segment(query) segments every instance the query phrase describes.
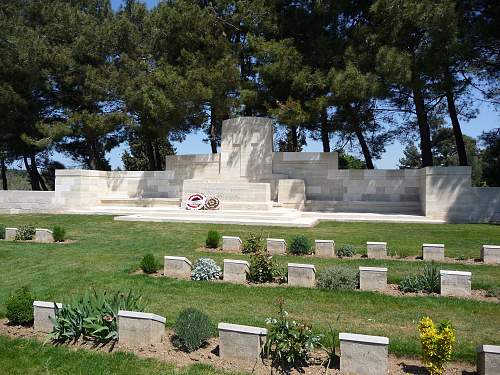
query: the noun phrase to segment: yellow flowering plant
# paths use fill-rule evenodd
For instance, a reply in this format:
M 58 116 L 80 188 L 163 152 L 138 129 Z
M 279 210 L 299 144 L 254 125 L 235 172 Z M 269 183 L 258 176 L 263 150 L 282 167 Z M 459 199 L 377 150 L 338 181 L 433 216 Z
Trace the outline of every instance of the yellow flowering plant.
M 443 320 L 437 328 L 430 317 L 423 317 L 420 321 L 418 326 L 422 348 L 423 362 L 431 375 L 442 375 L 444 372 L 444 366 L 451 358 L 454 344 L 456 340 L 454 329 L 450 321 L 448 320 Z

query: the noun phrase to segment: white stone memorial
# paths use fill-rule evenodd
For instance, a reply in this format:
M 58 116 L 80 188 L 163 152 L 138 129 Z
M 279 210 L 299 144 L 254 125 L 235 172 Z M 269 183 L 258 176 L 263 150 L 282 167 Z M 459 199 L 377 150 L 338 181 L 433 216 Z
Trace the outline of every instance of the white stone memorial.
M 315 279 L 316 273 L 315 266 L 310 264 L 288 263 L 288 285 L 293 286 L 313 288 L 317 284 Z
M 181 279 L 191 279 L 192 264 L 186 257 L 172 256 L 164 256 L 164 276 Z
M 17 228 L 6 228 L 5 231 L 5 240 L 9 240 L 11 241 L 15 240 L 17 233 Z
M 267 329 L 263 328 L 226 323 L 218 323 L 219 339 L 219 354 L 221 358 L 228 359 L 233 359 L 256 362 L 260 357 L 263 345 L 264 345 L 267 334 Z
M 53 324 L 50 318 L 56 318 L 56 310 L 55 303 L 59 309 L 63 307 L 61 303 L 57 303 L 45 301 L 33 301 L 34 325 L 34 330 L 38 332 L 43 332 L 48 333 L 52 332 L 53 328 Z
M 371 291 L 381 291 L 387 289 L 387 268 L 377 267 L 359 267 L 359 274 L 360 290 Z
M 495 264 L 500 264 L 500 246 L 490 245 L 483 245 L 481 251 L 481 259 L 484 263 Z
M 492 345 L 482 345 L 477 348 L 477 375 L 496 375 L 500 374 L 500 346 Z
M 237 283 L 246 283 L 247 277 L 249 270 L 250 265 L 247 261 L 241 260 L 224 259 L 223 280 L 228 282 Z
M 240 237 L 230 236 L 223 236 L 222 239 L 223 244 L 221 249 L 225 252 L 233 252 L 240 253 L 242 250 L 242 241 Z
M 50 243 L 54 242 L 53 234 L 51 230 L 48 229 L 36 228 L 35 235 L 35 241 L 37 242 L 46 243 Z
M 367 257 L 370 258 L 379 259 L 386 258 L 387 256 L 387 243 L 385 242 L 367 242 Z
M 319 257 L 327 258 L 331 258 L 335 257 L 335 244 L 333 240 L 315 240 L 315 255 Z
M 284 239 L 267 238 L 267 252 L 271 255 L 284 255 L 286 252 L 286 243 Z
M 444 261 L 444 253 L 445 245 L 443 244 L 423 244 L 422 247 L 422 259 L 425 261 Z
M 164 317 L 154 314 L 141 312 L 120 310 L 118 313 L 118 328 L 119 344 L 131 347 L 146 347 L 161 343 L 165 334 L 165 324 L 166 320 Z
M 339 336 L 341 357 L 340 355 L 340 370 L 344 373 L 350 373 L 360 375 L 388 375 L 388 350 L 389 340 L 387 337 L 375 336 L 347 333 L 340 333 Z
M 444 270 L 440 270 L 440 283 L 441 289 L 440 294 L 446 296 L 457 296 L 462 297 L 471 295 L 471 272 L 460 271 Z

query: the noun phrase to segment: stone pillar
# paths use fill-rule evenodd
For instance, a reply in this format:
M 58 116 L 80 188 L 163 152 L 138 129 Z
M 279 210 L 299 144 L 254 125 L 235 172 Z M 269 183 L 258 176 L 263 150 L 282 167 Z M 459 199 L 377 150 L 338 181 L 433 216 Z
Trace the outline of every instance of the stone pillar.
M 500 246 L 490 245 L 483 245 L 481 251 L 481 260 L 485 263 L 496 264 L 500 264 Z
M 482 345 L 477 348 L 477 375 L 496 375 L 500 374 L 500 346 L 490 345 Z
M 315 255 L 319 257 L 330 258 L 336 257 L 335 256 L 335 245 L 334 241 L 330 240 L 315 240 Z
M 359 267 L 360 279 L 360 290 L 373 291 L 379 291 L 387 289 L 387 268 L 373 267 Z
M 164 256 L 164 276 L 181 279 L 190 279 L 191 277 L 192 264 L 186 257 L 170 256 Z
M 367 254 L 368 258 L 380 259 L 383 258 L 387 257 L 387 243 L 385 242 L 367 242 Z
M 38 242 L 46 243 L 50 243 L 54 242 L 53 233 L 51 230 L 46 229 L 36 228 L 35 237 L 35 241 Z
M 11 241 L 15 240 L 17 233 L 17 228 L 6 228 L 5 231 L 5 240 L 9 240 Z
M 340 371 L 347 373 L 351 373 L 359 375 L 388 375 L 388 351 L 389 339 L 386 337 L 355 334 L 347 333 L 339 333 L 341 358 L 340 359 Z
M 299 209 L 303 209 L 306 199 L 305 185 L 304 180 L 300 179 L 280 179 L 278 182 L 278 202 L 282 204 L 285 207 L 289 207 Z
M 260 358 L 262 347 L 265 342 L 267 333 L 267 329 L 263 328 L 225 323 L 218 323 L 219 339 L 219 354 L 221 358 L 228 359 L 233 359 L 256 362 Z
M 161 343 L 165 334 L 165 324 L 166 320 L 164 317 L 154 314 L 141 312 L 120 310 L 118 313 L 118 328 L 119 344 L 134 347 L 145 347 Z
M 235 252 L 239 253 L 242 252 L 242 241 L 239 237 L 227 236 L 223 236 L 222 238 L 223 242 L 222 249 L 225 252 Z
M 34 325 L 34 330 L 38 332 L 43 332 L 48 333 L 52 332 L 53 328 L 53 324 L 50 318 L 56 318 L 56 304 L 58 309 L 62 308 L 62 304 L 53 302 L 41 301 L 33 301 Z
M 423 244 L 422 247 L 422 259 L 425 261 L 444 261 L 444 244 Z
M 247 261 L 241 260 L 224 259 L 223 280 L 228 282 L 239 283 L 246 283 L 247 274 L 249 273 L 249 264 Z
M 286 252 L 286 243 L 284 239 L 281 239 L 267 238 L 267 252 L 271 255 L 284 255 Z
M 445 270 L 441 270 L 440 273 L 441 295 L 448 296 L 471 296 L 471 272 L 455 271 Z
M 288 285 L 291 286 L 307 287 L 312 288 L 316 286 L 315 275 L 316 271 L 314 265 L 306 264 L 288 263 Z

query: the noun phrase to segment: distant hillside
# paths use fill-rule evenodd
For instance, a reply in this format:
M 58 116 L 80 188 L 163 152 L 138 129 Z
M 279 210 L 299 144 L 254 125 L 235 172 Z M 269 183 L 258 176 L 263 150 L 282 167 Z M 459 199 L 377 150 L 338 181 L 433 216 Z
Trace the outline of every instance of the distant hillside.
M 27 172 L 23 170 L 7 170 L 8 190 L 31 190 L 31 184 L 30 184 Z M 0 189 L 2 189 L 2 185 L 0 181 Z

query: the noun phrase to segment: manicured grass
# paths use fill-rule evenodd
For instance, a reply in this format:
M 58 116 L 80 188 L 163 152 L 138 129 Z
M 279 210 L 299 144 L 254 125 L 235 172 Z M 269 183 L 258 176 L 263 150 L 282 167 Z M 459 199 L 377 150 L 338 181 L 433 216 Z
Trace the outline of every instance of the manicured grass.
M 217 370 L 209 366 L 197 364 L 186 368 L 178 369 L 173 365 L 150 359 L 142 359 L 130 353 L 116 352 L 111 354 L 81 349 L 72 350 L 67 347 L 57 347 L 50 345 L 45 345 L 33 340 L 16 340 L 0 335 L 0 373 L 12 375 L 48 374 L 55 375 L 77 374 L 94 375 L 110 374 L 117 375 L 121 374 L 154 375 L 221 375 L 230 373 Z
M 126 291 L 132 289 L 143 295 L 149 310 L 167 317 L 167 324 L 172 325 L 178 312 L 187 307 L 195 306 L 205 311 L 215 323 L 221 321 L 262 326 L 265 318 L 275 314 L 275 299 L 284 297 L 291 316 L 311 323 L 317 332 L 325 331 L 340 316 L 338 328 L 343 331 L 390 336 L 390 351 L 399 354 L 418 354 L 419 348 L 416 326 L 420 316 L 429 315 L 435 320 L 450 319 L 457 329 L 457 358 L 475 360 L 474 347 L 480 344 L 499 344 L 500 304 L 439 297 L 394 297 L 370 292 L 336 292 L 314 289 L 275 287 L 252 287 L 216 282 L 201 282 L 183 281 L 128 274 L 137 268 L 143 255 L 151 251 L 160 260 L 165 254 L 186 256 L 193 260 L 202 256 L 210 256 L 222 264 L 222 258 L 245 258 L 244 255 L 212 253 L 196 251 L 204 242 L 208 229 L 217 229 L 221 234 L 245 236 L 251 231 L 262 230 L 246 226 L 115 222 L 109 216 L 49 215 L 13 215 L 0 217 L 0 222 L 10 226 L 32 223 L 39 227 L 51 227 L 55 224 L 65 226 L 69 237 L 78 241 L 71 244 L 0 243 L 0 270 L 3 285 L 0 289 L 0 316 L 5 314 L 5 299 L 11 291 L 21 285 L 30 285 L 37 299 L 67 302 L 72 296 L 94 287 L 101 289 Z M 289 238 L 296 233 L 306 234 L 312 239 L 334 239 L 337 246 L 350 243 L 363 248 L 366 241 L 387 241 L 391 249 L 398 249 L 398 254 L 419 254 L 422 242 L 445 243 L 447 256 L 478 257 L 481 244 L 500 244 L 500 226 L 486 225 L 456 225 L 345 223 L 329 222 L 311 229 L 277 228 L 262 228 L 264 236 Z M 285 264 L 289 261 L 315 264 L 319 270 L 335 265 L 356 268 L 360 265 L 384 265 L 389 267 L 389 281 L 395 282 L 405 275 L 418 272 L 424 262 L 409 262 L 394 260 L 370 260 L 320 259 L 312 257 L 275 257 L 279 262 Z M 445 264 L 442 269 L 469 270 L 473 272 L 473 288 L 500 287 L 500 266 Z

